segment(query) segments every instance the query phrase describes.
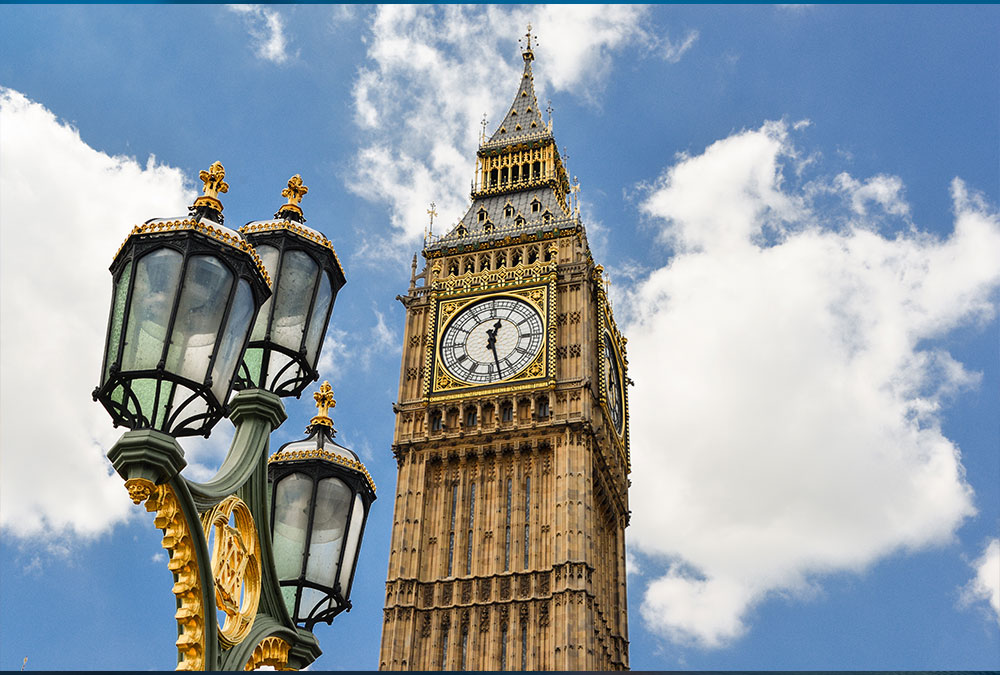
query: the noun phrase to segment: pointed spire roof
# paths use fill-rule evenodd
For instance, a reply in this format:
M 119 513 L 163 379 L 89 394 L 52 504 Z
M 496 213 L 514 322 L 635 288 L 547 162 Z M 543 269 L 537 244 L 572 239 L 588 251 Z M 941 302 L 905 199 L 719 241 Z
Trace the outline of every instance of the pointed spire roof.
M 512 103 L 505 112 L 504 118 L 484 146 L 506 145 L 530 138 L 535 139 L 551 136 L 551 131 L 543 121 L 534 88 L 531 64 L 534 59 L 531 43 L 530 25 L 527 36 L 527 47 L 522 53 L 524 67 L 519 86 Z

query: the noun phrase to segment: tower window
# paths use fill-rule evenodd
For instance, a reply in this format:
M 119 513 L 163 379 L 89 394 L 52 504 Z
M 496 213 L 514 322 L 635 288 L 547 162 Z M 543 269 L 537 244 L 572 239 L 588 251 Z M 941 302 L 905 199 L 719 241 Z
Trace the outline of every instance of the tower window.
M 455 276 L 459 274 L 459 266 L 457 261 L 452 261 L 449 265 L 449 276 Z M 464 234 L 461 227 L 459 229 L 459 234 Z
M 443 428 L 443 417 L 441 411 L 434 411 L 431 415 L 430 421 L 431 431 L 441 431 Z
M 518 226 L 522 226 L 526 222 L 523 216 L 519 215 L 518 216 L 515 220 L 515 225 Z
M 549 401 L 547 397 L 540 397 L 536 403 L 536 415 L 539 419 L 548 417 L 550 413 L 549 408 Z
M 466 670 L 467 651 L 468 635 L 468 624 L 462 626 L 462 640 L 461 644 L 460 667 L 461 672 Z
M 474 272 L 474 258 L 466 258 L 464 266 L 464 273 L 469 274 Z
M 532 247 L 528 249 L 528 264 L 534 264 L 538 259 L 538 251 L 537 247 Z
M 515 250 L 512 255 L 512 266 L 518 266 L 522 261 L 522 255 L 521 251 Z
M 458 235 L 460 236 L 464 236 L 466 235 L 468 231 L 465 225 L 464 224 L 460 224 L 456 230 Z
M 484 222 L 486 219 L 487 213 L 485 209 L 480 209 L 478 212 L 478 222 Z
M 507 423 L 512 422 L 513 416 L 513 406 L 510 402 L 505 402 L 501 407 L 501 421 Z
M 449 548 L 448 555 L 447 576 L 452 576 L 455 538 L 455 528 L 458 494 L 458 485 L 456 482 L 452 487 L 451 513 L 449 537 Z
M 509 217 L 513 216 L 514 212 L 514 210 L 512 206 L 508 203 L 504 208 L 504 216 L 509 218 Z
M 494 224 L 490 221 L 486 221 L 483 228 L 485 232 L 490 233 L 494 230 Z
M 504 571 L 509 570 L 510 566 L 511 523 L 512 491 L 512 481 L 509 477 L 506 482 L 506 514 L 505 537 L 505 546 Z
M 552 216 L 551 212 L 547 210 L 542 214 L 542 217 L 543 223 L 548 224 L 551 222 Z
M 470 488 L 469 517 L 468 523 L 466 561 L 466 574 L 472 574 L 472 557 L 475 521 L 476 495 L 476 483 L 471 483 Z
M 506 670 L 507 652 L 507 637 L 508 635 L 507 624 L 503 624 L 501 630 L 501 641 L 500 666 L 500 670 Z
M 525 514 L 524 537 L 524 549 L 523 566 L 525 570 L 529 569 L 530 549 L 530 506 L 531 484 L 530 476 L 527 476 L 525 482 Z
M 531 202 L 531 209 L 532 213 L 538 213 L 541 209 L 541 203 L 537 198 Z
M 480 271 L 483 271 L 491 269 L 490 263 L 490 259 L 488 254 L 483 254 L 480 258 Z
M 447 669 L 446 662 L 447 664 L 448 646 L 450 624 L 442 624 L 441 643 L 441 648 L 440 665 L 442 671 Z
M 476 426 L 477 422 L 477 412 L 475 408 L 471 408 L 466 411 L 465 422 L 465 426 L 470 428 Z

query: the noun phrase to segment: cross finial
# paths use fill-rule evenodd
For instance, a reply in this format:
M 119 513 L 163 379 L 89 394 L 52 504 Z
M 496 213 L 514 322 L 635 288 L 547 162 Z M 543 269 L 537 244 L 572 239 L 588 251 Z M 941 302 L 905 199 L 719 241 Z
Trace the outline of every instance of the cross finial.
M 433 224 L 433 220 L 436 215 L 438 215 L 435 209 L 437 205 L 433 201 L 429 204 L 431 208 L 427 211 L 430 217 L 430 225 L 432 229 Z
M 531 32 L 532 28 L 530 22 L 527 26 L 527 31 L 525 35 L 526 41 L 526 45 L 524 51 L 522 52 L 522 56 L 525 61 L 530 61 L 534 59 L 534 58 L 531 46 Z
M 486 134 L 486 130 L 488 122 L 487 119 L 487 114 L 484 112 L 481 122 L 482 129 L 480 142 L 482 143 L 485 142 Z
M 324 381 L 319 391 L 314 393 L 314 399 L 319 413 L 311 419 L 310 425 L 319 425 L 333 427 L 333 423 L 329 416 L 329 410 L 336 406 L 332 388 L 329 381 Z
M 225 176 L 225 170 L 221 162 L 216 161 L 206 170 L 200 171 L 199 178 L 204 182 L 203 191 L 204 195 L 213 199 L 217 199 L 219 193 L 227 193 L 230 186 L 223 180 Z
M 296 174 L 290 178 L 285 189 L 282 190 L 282 196 L 287 198 L 289 205 L 299 205 L 304 195 L 308 193 L 309 188 L 304 185 L 300 175 Z

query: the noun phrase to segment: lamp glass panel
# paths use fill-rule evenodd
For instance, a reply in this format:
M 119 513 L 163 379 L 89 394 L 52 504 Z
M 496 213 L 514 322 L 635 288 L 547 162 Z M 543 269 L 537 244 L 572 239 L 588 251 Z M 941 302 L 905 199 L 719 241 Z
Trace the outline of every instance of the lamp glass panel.
M 275 490 L 273 506 L 274 511 L 273 548 L 276 570 L 279 580 L 294 580 L 299 578 L 302 572 L 305 549 L 313 481 L 310 477 L 300 473 L 292 473 L 280 479 Z
M 156 367 L 162 355 L 166 333 L 179 282 L 183 257 L 177 250 L 161 248 L 143 256 L 136 265 L 136 276 L 125 334 L 125 347 L 121 367 L 123 371 L 151 369 Z
M 364 519 L 364 508 L 362 499 L 360 494 L 356 494 L 354 500 L 348 532 L 344 547 L 343 563 L 339 573 L 339 582 L 341 591 L 346 598 L 350 589 L 350 583 L 355 561 L 355 555 L 360 544 L 361 530 Z
M 106 381 L 110 373 L 110 368 L 117 356 L 121 337 L 128 287 L 131 275 L 132 266 L 127 264 L 114 289 L 114 296 L 111 315 L 103 382 Z
M 311 316 L 306 341 L 306 359 L 311 366 L 315 365 L 316 357 L 324 335 L 326 327 L 325 322 L 332 298 L 332 288 L 329 273 L 325 272 L 321 273 L 320 285 Z
M 270 333 L 271 340 L 279 345 L 296 351 L 300 349 L 306 328 L 306 321 L 314 291 L 318 266 L 308 254 L 300 250 L 286 250 L 282 257 L 280 275 L 274 300 L 275 304 Z
M 233 274 L 216 257 L 199 255 L 189 259 L 177 312 L 171 335 L 171 342 L 166 361 L 166 370 L 193 381 L 201 382 L 206 379 L 209 364 L 217 343 L 219 333 L 233 282 Z
M 279 253 L 278 249 L 272 246 L 262 245 L 254 246 L 265 268 L 268 272 L 272 279 L 276 279 L 277 267 Z M 263 304 L 259 312 L 251 334 L 251 341 L 256 341 L 263 340 L 266 333 L 270 312 L 270 307 L 272 295 Z
M 309 581 L 328 587 L 333 587 L 337 574 L 337 570 L 353 492 L 343 481 L 335 477 L 319 480 L 317 492 L 310 550 L 306 573 L 306 577 Z
M 219 351 L 212 372 L 212 390 L 220 402 L 225 402 L 247 333 L 250 327 L 250 322 L 253 317 L 253 300 L 249 282 L 245 279 L 239 279 L 235 296 L 226 325 L 221 335 Z

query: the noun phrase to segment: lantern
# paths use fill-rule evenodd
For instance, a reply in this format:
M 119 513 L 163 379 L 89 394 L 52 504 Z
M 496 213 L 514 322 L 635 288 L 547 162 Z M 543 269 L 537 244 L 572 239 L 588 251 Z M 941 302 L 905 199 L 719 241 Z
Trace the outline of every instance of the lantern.
M 308 191 L 298 174 L 288 180 L 288 186 L 281 194 L 289 199 L 275 215 L 275 220 L 250 222 L 240 230 L 257 251 L 275 280 L 275 295 L 263 305 L 256 322 L 234 386 L 238 389 L 261 388 L 281 396 L 299 396 L 305 387 L 318 378 L 317 364 L 336 295 L 346 280 L 333 246 L 324 235 L 306 226 L 299 202 Z
M 272 492 L 271 529 L 275 567 L 286 606 L 293 621 L 310 631 L 319 622 L 331 623 L 336 614 L 351 608 L 350 594 L 361 542 L 370 505 L 375 499 L 375 487 L 366 469 L 354 452 L 333 442 L 336 432 L 327 411 L 335 404 L 329 382 L 324 382 L 318 393 L 314 394 L 320 412 L 310 422 L 306 439 L 286 444 L 269 458 L 268 471 Z
M 113 294 L 100 384 L 92 395 L 109 411 L 114 423 L 134 429 L 151 428 L 174 436 L 207 435 L 225 413 L 225 405 L 256 314 L 270 294 L 268 274 L 251 244 L 241 234 L 223 226 L 222 206 L 217 193 L 229 191 L 223 166 L 218 162 L 199 174 L 204 184 L 204 195 L 196 200 L 187 218 L 150 220 L 134 228 L 112 262 Z

